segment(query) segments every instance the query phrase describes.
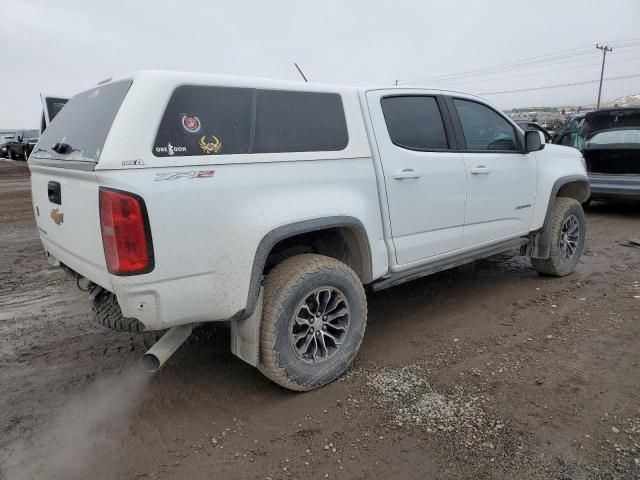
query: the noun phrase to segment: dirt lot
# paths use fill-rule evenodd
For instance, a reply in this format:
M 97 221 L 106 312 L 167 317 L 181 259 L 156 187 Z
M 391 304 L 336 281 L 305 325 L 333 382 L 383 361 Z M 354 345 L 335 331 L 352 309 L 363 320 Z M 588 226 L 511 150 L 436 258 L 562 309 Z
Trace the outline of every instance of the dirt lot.
M 362 350 L 347 376 L 328 387 L 302 395 L 282 390 L 230 354 L 228 330 L 219 325 L 184 346 L 158 375 L 140 371 L 138 363 L 145 347 L 141 336 L 112 332 L 90 322 L 87 296 L 45 261 L 31 211 L 28 172 L 22 163 L 1 160 L 0 173 L 0 478 L 19 480 L 30 478 L 154 479 L 287 478 L 604 479 L 640 479 L 640 250 L 616 243 L 640 234 L 640 205 L 596 204 L 588 210 L 589 240 L 577 273 L 561 279 L 538 277 L 526 259 L 504 256 L 479 262 L 368 296 L 370 319 Z

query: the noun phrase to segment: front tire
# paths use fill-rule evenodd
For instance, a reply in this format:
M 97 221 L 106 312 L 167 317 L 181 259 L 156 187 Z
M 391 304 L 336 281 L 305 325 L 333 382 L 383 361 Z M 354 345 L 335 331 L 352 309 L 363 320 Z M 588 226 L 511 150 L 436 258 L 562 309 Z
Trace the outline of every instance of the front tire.
M 573 198 L 557 197 L 553 207 L 550 227 L 551 231 L 550 246 L 550 253 L 548 259 L 530 259 L 536 271 L 542 275 L 559 276 L 564 276 L 572 273 L 575 269 L 584 249 L 586 234 L 586 224 L 584 212 L 580 203 Z
M 352 362 L 360 347 L 366 326 L 367 304 L 363 286 L 354 271 L 342 262 L 329 257 L 313 254 L 305 254 L 289 258 L 278 265 L 267 275 L 264 285 L 263 313 L 260 337 L 260 369 L 265 376 L 282 387 L 296 391 L 307 391 L 326 385 L 341 376 Z

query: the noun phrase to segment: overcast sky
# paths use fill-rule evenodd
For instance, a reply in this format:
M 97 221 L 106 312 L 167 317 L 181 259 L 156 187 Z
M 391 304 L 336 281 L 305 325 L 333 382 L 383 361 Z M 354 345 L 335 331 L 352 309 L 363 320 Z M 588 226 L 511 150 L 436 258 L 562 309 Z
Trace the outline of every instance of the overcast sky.
M 142 69 L 172 69 L 279 78 L 295 80 L 300 78 L 292 63 L 297 60 L 311 81 L 347 84 L 393 84 L 394 80 L 458 73 L 593 45 L 593 52 L 575 50 L 579 55 L 533 68 L 500 71 L 492 75 L 459 77 L 447 82 L 427 81 L 419 85 L 446 87 L 478 94 L 599 79 L 601 54 L 595 47 L 595 42 L 613 42 L 627 46 L 610 53 L 604 78 L 640 73 L 640 0 L 539 0 L 525 2 L 519 0 L 375 1 L 321 0 L 235 1 L 190 0 L 175 2 L 160 0 L 0 0 L 0 44 L 2 48 L 0 75 L 0 128 L 36 128 L 40 122 L 40 91 L 68 96 L 95 85 L 101 79 Z M 597 84 L 485 96 L 502 107 L 596 103 Z M 640 92 L 640 77 L 604 83 L 603 100 Z

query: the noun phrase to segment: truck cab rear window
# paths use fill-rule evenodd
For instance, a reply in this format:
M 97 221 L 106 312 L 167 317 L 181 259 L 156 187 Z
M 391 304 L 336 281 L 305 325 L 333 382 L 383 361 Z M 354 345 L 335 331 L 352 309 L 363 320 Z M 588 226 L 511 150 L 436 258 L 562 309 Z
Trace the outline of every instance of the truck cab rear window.
M 232 154 L 325 151 L 343 150 L 349 144 L 345 115 L 340 95 L 331 93 L 271 90 L 229 87 L 195 86 L 188 85 L 176 88 L 169 102 L 161 122 L 152 151 L 157 157 Z

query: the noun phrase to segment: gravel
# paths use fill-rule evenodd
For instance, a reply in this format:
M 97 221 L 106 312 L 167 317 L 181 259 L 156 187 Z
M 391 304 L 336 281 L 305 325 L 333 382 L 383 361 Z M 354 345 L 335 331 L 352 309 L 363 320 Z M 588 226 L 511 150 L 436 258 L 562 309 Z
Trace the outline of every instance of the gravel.
M 417 364 L 396 369 L 383 368 L 369 375 L 367 386 L 375 392 L 374 401 L 377 405 L 391 413 L 391 426 L 398 428 L 418 428 L 428 433 L 455 433 L 461 435 L 466 447 L 494 448 L 496 439 L 505 428 L 505 423 L 488 415 L 485 406 L 488 401 L 483 395 L 473 395 L 465 392 L 462 387 L 457 386 L 450 392 L 445 393 L 437 390 L 429 383 L 427 370 Z

